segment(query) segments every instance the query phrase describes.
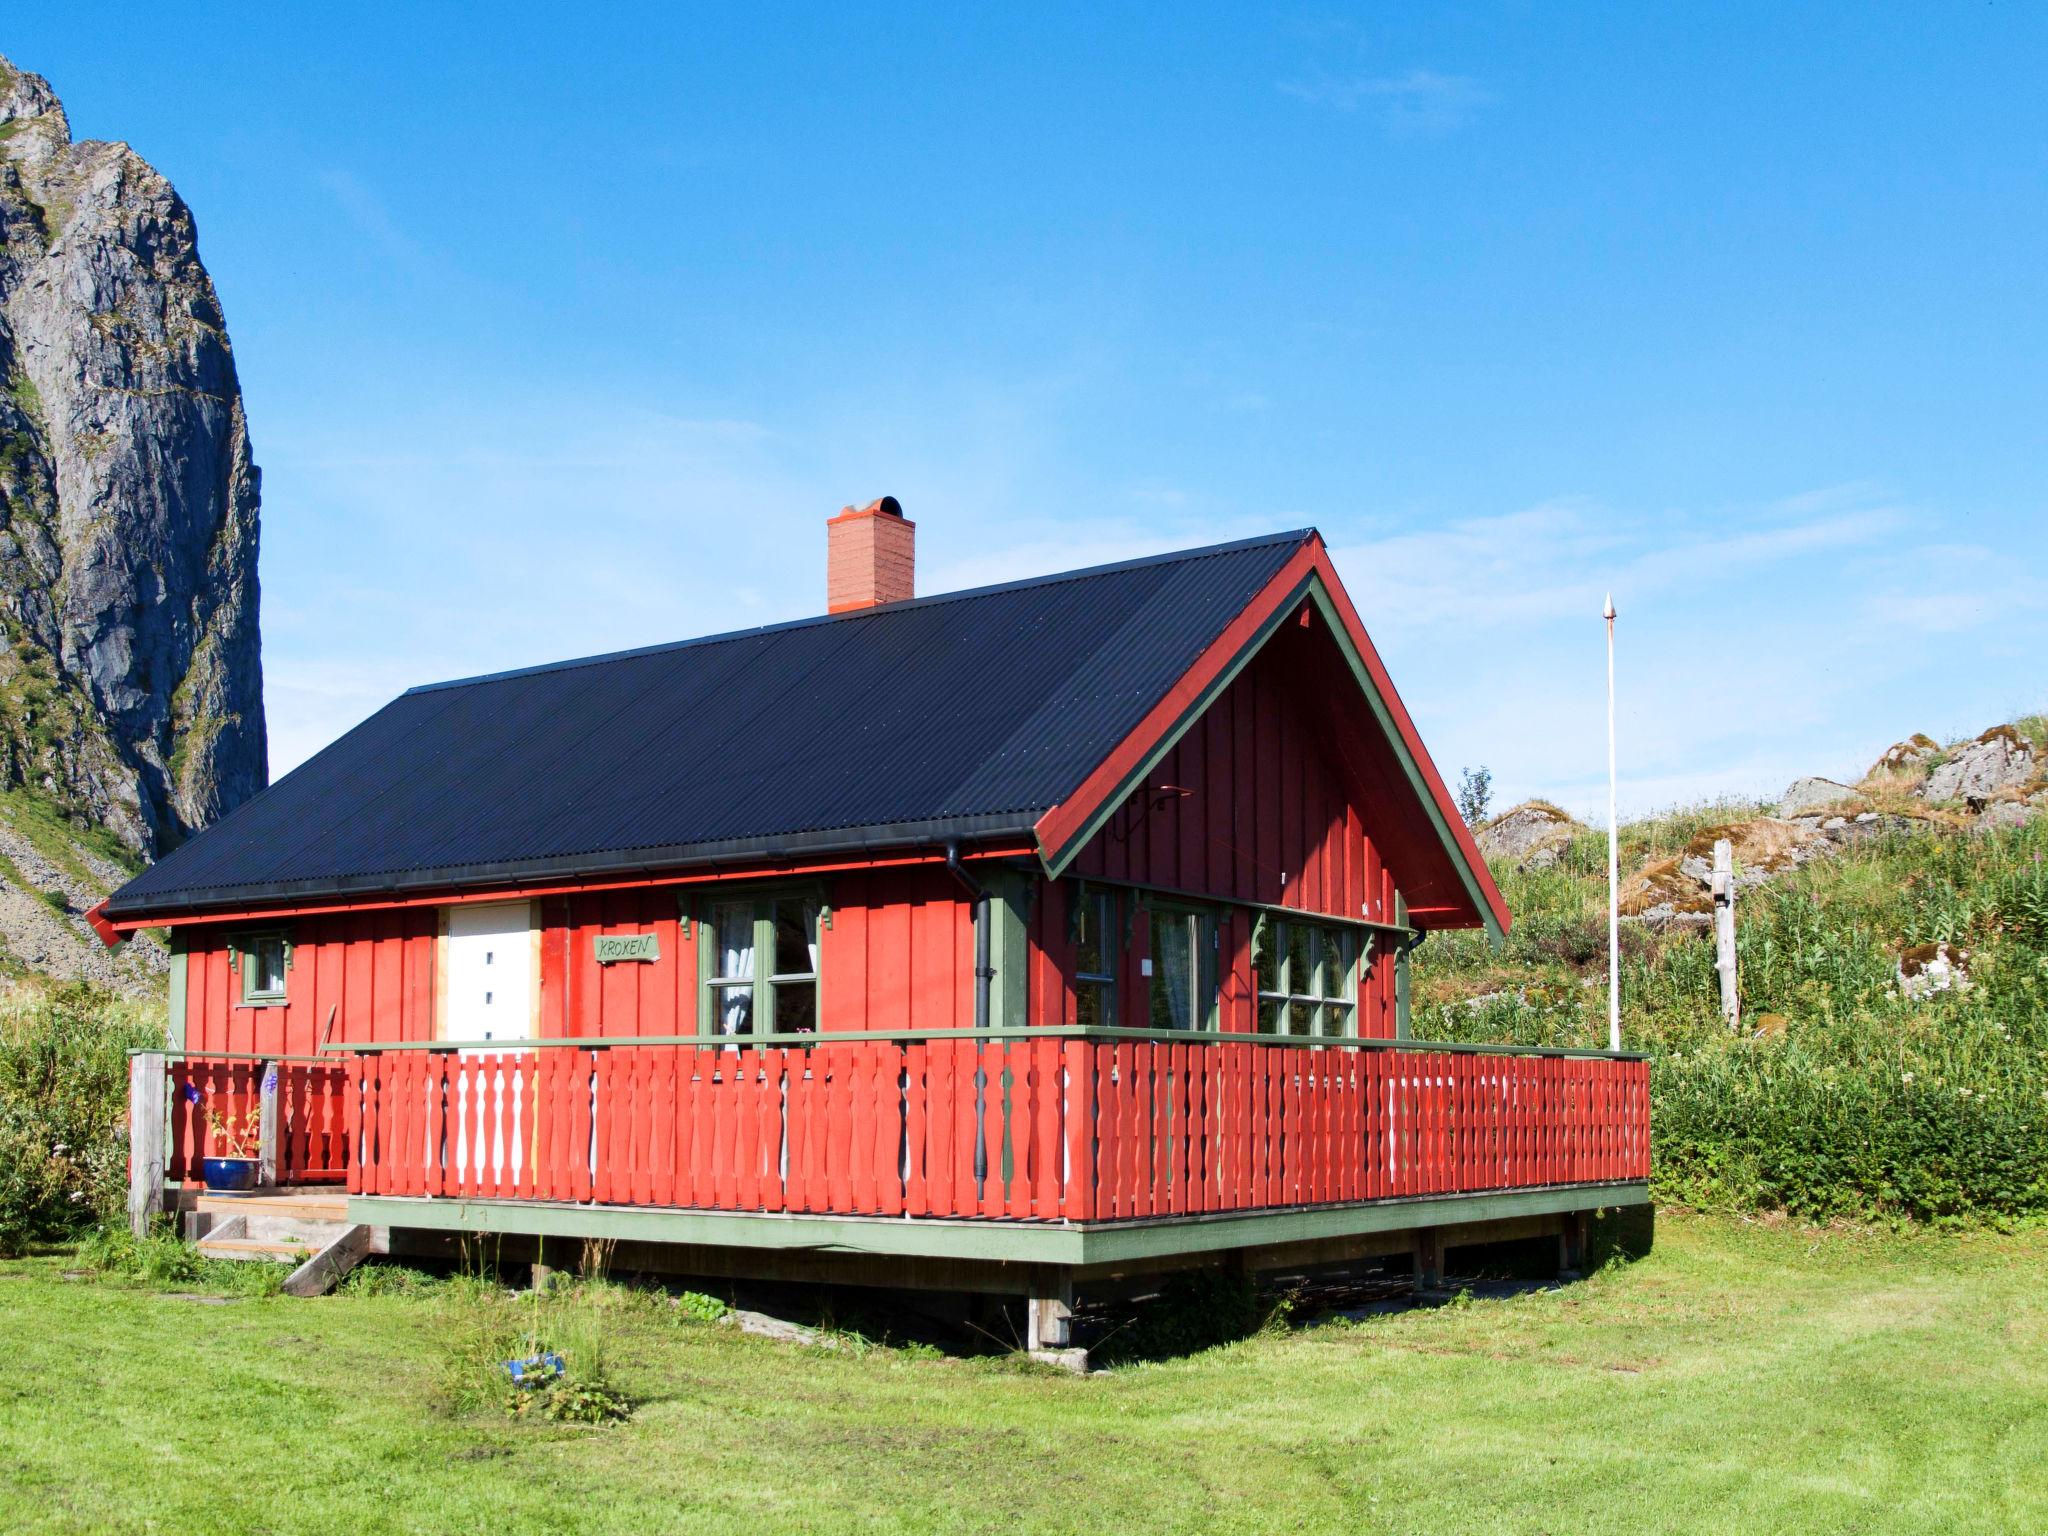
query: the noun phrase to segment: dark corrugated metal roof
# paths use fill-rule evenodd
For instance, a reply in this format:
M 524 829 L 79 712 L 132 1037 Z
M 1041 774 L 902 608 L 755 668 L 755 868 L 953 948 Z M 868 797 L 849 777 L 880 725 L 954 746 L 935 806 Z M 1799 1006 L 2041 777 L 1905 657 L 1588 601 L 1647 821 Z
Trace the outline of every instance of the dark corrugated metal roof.
M 107 904 L 109 917 L 133 919 L 271 899 L 429 888 L 502 878 L 674 867 L 710 859 L 1024 832 L 1100 763 L 1309 536 L 1291 533 L 816 619 L 413 689 L 124 887 Z

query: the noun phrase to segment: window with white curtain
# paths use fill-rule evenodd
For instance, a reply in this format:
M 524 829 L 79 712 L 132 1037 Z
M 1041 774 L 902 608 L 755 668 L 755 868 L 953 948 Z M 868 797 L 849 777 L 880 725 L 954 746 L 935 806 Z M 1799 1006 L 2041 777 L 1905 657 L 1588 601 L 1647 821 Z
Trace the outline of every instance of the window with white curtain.
M 705 1032 L 737 1037 L 767 1033 L 811 1033 L 817 1029 L 819 968 L 818 932 L 823 904 L 817 895 L 806 893 L 761 893 L 739 899 L 715 901 L 701 908 L 699 947 L 703 1003 L 699 1027 Z
M 1213 914 L 1199 910 L 1161 905 L 1150 912 L 1150 1021 L 1152 1028 L 1167 1030 L 1203 1030 L 1212 1028 L 1216 985 L 1216 926 Z

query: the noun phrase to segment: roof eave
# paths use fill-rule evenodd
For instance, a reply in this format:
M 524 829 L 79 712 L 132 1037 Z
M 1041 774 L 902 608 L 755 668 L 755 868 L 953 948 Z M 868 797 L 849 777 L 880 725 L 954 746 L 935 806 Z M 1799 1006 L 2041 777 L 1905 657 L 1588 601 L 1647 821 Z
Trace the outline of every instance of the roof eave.
M 1029 843 L 1036 813 L 951 817 L 814 832 L 628 850 L 614 853 L 484 862 L 322 879 L 219 887 L 198 887 L 156 899 L 145 896 L 123 901 L 125 886 L 98 909 L 110 925 L 128 931 L 163 921 L 232 913 L 282 902 L 360 902 L 374 898 L 409 899 L 426 894 L 515 885 L 522 882 L 659 876 L 713 866 L 767 864 L 842 855 L 882 854 L 964 840 L 975 845 L 1008 838 Z

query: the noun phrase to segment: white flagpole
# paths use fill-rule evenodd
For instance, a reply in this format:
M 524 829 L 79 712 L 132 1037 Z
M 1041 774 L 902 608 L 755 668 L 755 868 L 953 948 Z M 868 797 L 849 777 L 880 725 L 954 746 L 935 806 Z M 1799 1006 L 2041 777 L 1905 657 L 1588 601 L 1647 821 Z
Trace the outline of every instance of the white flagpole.
M 1618 911 L 1618 826 L 1616 806 L 1616 768 L 1614 678 L 1614 629 L 1616 613 L 1610 592 L 1606 599 L 1604 610 L 1607 640 L 1607 710 L 1609 789 L 1608 802 L 1609 966 L 1609 1049 L 1615 1051 L 1621 1050 L 1619 990 Z

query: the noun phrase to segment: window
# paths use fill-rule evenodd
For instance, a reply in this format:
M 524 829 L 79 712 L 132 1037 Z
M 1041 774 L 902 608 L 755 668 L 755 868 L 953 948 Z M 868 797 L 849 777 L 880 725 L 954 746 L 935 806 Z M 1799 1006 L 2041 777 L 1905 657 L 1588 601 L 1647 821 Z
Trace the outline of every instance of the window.
M 1118 926 L 1118 899 L 1115 892 L 1083 885 L 1074 894 L 1071 921 L 1075 958 L 1076 1024 L 1089 1027 L 1113 1026 L 1117 1023 L 1117 959 L 1122 936 Z
M 1267 915 L 1258 918 L 1254 938 L 1254 968 L 1258 999 L 1258 1029 L 1261 1033 L 1334 1037 L 1355 1035 L 1355 980 L 1361 942 L 1350 930 Z
M 1152 1028 L 1166 1030 L 1195 1030 L 1212 1028 L 1215 991 L 1215 923 L 1212 914 L 1178 907 L 1155 907 L 1150 917 L 1150 1021 Z
M 711 903 L 698 936 L 703 1003 L 699 1027 L 706 1033 L 741 1036 L 763 1033 L 808 1033 L 816 1031 L 818 1014 L 818 933 L 822 904 L 816 896 L 779 893 Z
M 287 974 L 290 963 L 290 943 L 283 933 L 241 935 L 232 942 L 232 952 L 238 961 L 241 979 L 241 1000 L 246 1006 L 281 1006 L 287 999 Z

